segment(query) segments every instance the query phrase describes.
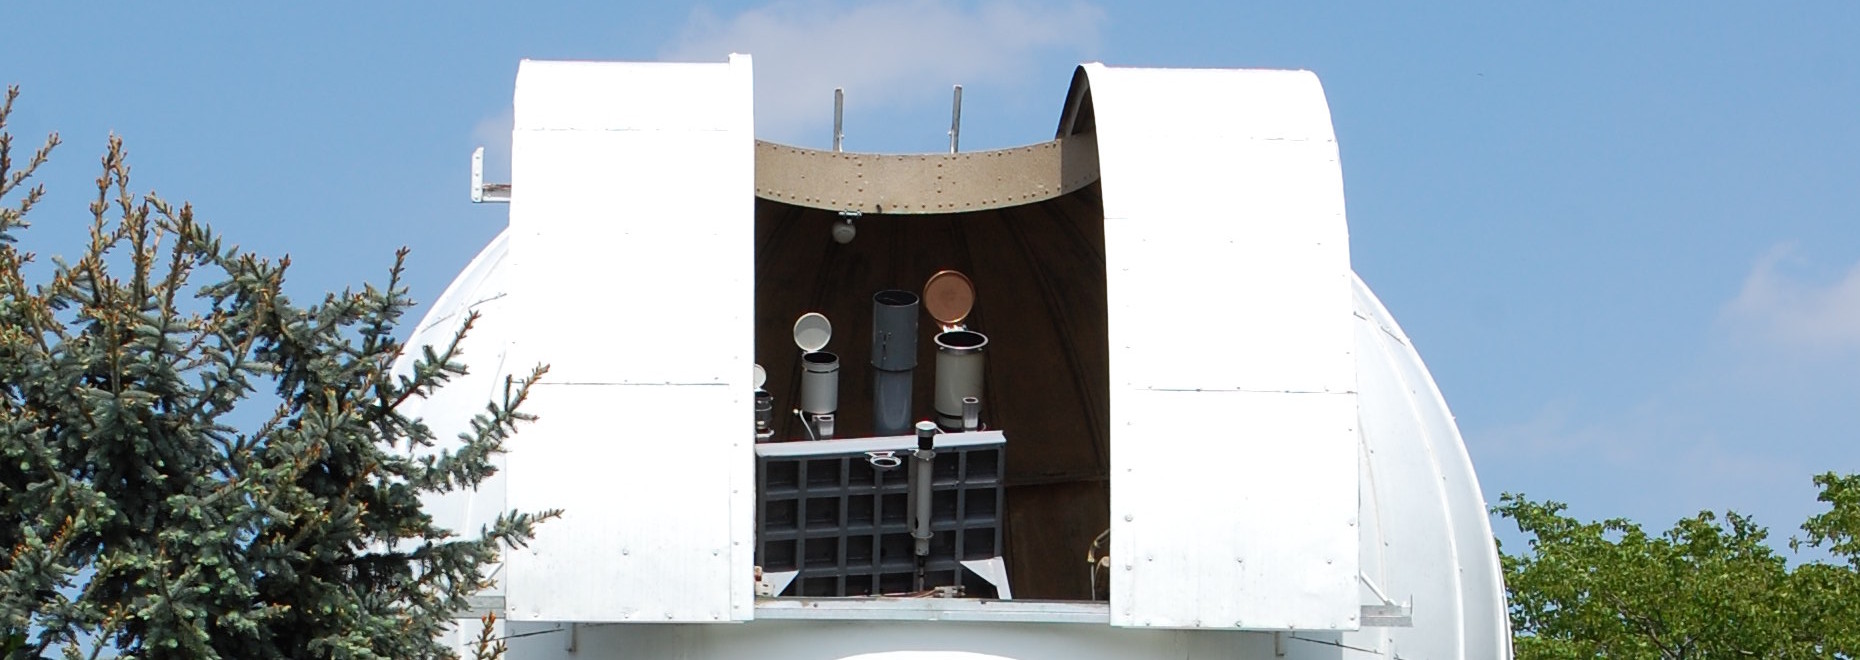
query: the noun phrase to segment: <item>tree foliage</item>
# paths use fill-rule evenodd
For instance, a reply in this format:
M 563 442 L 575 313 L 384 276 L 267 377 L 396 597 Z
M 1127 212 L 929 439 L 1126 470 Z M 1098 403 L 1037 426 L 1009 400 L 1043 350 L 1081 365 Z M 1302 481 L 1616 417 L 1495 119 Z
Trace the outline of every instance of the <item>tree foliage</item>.
M 1743 515 L 1702 513 L 1680 521 L 1664 533 L 1651 534 L 1624 518 L 1582 523 L 1565 515 L 1566 505 L 1506 494 L 1494 511 L 1514 521 L 1529 538 L 1528 552 L 1503 557 L 1517 657 L 1524 660 L 1579 658 L 1860 658 L 1860 475 L 1829 474 L 1814 479 L 1830 509 L 1803 524 L 1804 537 L 1789 540 L 1790 549 L 1815 548 L 1829 558 L 1793 565 L 1770 544 L 1767 531 Z
M 303 307 L 282 291 L 290 259 L 267 260 L 224 243 L 184 205 L 177 209 L 153 194 L 132 194 L 122 142 L 111 137 L 90 205 L 90 240 L 76 261 L 55 260 L 48 282 L 28 283 L 31 254 L 19 251 L 16 239 L 45 190 L 28 181 L 58 143 L 56 133 L 21 163 L 14 163 L 6 119 L 18 90 L 9 88 L 0 116 L 0 645 L 13 657 L 108 655 L 143 658 L 417 658 L 449 655 L 437 638 L 485 581 L 480 571 L 503 547 L 523 544 L 538 521 L 554 513 L 511 513 L 465 537 L 438 526 L 421 510 L 421 495 L 473 487 L 494 471 L 490 459 L 521 421 L 529 380 L 507 380 L 501 399 L 488 404 L 452 449 L 436 449 L 432 431 L 402 409 L 465 371 L 458 359 L 469 320 L 443 349 L 426 348 L 405 376 L 391 371 L 403 348 L 395 339 L 396 324 L 412 304 L 400 282 L 405 251 L 399 252 L 383 286 L 334 293 Z

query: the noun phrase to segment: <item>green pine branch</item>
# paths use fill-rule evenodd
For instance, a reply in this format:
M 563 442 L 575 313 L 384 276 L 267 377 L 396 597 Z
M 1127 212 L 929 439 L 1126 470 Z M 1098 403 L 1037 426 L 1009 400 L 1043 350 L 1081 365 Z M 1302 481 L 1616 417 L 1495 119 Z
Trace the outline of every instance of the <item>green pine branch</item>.
M 189 207 L 133 191 L 123 141 L 110 137 L 91 200 L 88 241 L 73 261 L 54 260 L 50 278 L 32 283 L 24 270 L 35 258 L 15 247 L 44 188 L 26 185 L 59 143 L 55 134 L 19 164 L 5 124 L 18 93 L 10 88 L 0 112 L 0 657 L 276 658 L 295 657 L 420 658 L 450 655 L 440 639 L 471 595 L 488 586 L 484 570 L 558 512 L 509 512 L 482 530 L 445 530 L 422 511 L 421 497 L 476 486 L 495 472 L 493 460 L 529 416 L 520 410 L 542 368 L 506 381 L 506 388 L 446 447 L 406 407 L 466 372 L 462 356 L 475 315 L 441 347 L 422 347 L 405 375 L 391 371 L 405 349 L 397 338 L 402 317 L 414 305 L 403 282 L 406 250 L 397 251 L 383 285 L 334 292 L 300 306 L 283 293 L 290 258 L 266 259 L 224 242 Z M 241 406 L 267 406 L 268 414 L 253 419 Z

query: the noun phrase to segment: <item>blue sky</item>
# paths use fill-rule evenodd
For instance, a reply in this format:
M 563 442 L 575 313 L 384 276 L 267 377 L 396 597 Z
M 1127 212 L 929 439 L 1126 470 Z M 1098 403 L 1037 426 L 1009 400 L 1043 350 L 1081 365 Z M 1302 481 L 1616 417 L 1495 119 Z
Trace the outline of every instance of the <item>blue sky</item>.
M 468 153 L 483 143 L 497 160 L 507 149 L 511 86 L 519 59 L 719 60 L 732 49 L 756 55 L 760 136 L 815 147 L 829 144 L 832 87 L 846 86 L 849 151 L 934 151 L 945 147 L 949 85 L 965 85 L 964 149 L 1017 145 L 1051 138 L 1073 65 L 1090 59 L 1120 65 L 1307 68 L 1324 80 L 1342 150 L 1355 266 L 1413 336 L 1457 414 L 1489 499 L 1506 490 L 1571 502 L 1579 516 L 1627 515 L 1660 526 L 1699 509 L 1737 508 L 1785 535 L 1817 507 L 1809 476 L 1825 470 L 1860 471 L 1860 80 L 1860 3 L 1707 3 L 1638 7 L 1538 3 L 1168 3 L 1024 1 L 1001 3 L 546 3 L 266 5 L 37 3 L 0 8 L 0 81 L 25 87 L 12 129 L 24 144 L 53 129 L 67 141 L 41 178 L 51 190 L 26 243 L 42 253 L 73 253 L 80 244 L 86 195 L 108 133 L 127 137 L 138 187 L 192 202 L 221 233 L 261 253 L 293 255 L 296 291 L 305 294 L 379 278 L 398 246 L 413 247 L 411 289 L 429 301 L 504 223 L 505 207 L 467 202 Z

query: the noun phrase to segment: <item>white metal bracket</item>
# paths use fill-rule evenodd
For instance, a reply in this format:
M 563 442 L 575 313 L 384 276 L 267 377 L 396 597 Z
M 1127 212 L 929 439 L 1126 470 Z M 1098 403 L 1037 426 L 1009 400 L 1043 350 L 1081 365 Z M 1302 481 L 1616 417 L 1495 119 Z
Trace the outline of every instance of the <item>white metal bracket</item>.
M 966 560 L 959 562 L 963 567 L 989 583 L 997 589 L 997 600 L 1013 600 L 1009 582 L 1007 578 L 1004 559 L 999 557 L 980 560 Z
M 1360 625 L 1364 627 L 1413 627 L 1412 602 L 1397 603 L 1388 598 L 1375 582 L 1365 574 L 1359 573 L 1359 580 L 1368 588 L 1380 603 L 1362 606 Z
M 483 165 L 484 147 L 477 147 L 472 154 L 471 163 L 471 181 L 470 200 L 475 203 L 506 203 L 510 202 L 511 184 L 486 184 L 483 179 Z
M 771 598 L 780 596 L 798 575 L 798 571 L 781 571 L 763 572 L 758 566 L 755 590 L 756 596 Z

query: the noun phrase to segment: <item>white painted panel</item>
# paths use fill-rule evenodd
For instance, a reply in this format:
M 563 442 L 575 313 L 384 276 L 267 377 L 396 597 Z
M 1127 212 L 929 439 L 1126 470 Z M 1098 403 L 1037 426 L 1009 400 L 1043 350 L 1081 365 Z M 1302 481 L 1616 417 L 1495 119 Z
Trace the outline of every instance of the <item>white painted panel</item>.
M 1355 630 L 1359 613 L 1355 372 L 1348 255 L 1340 170 L 1321 87 L 1309 72 L 1115 69 L 1086 65 L 1098 143 L 1105 220 L 1111 380 L 1113 559 L 1113 623 L 1121 626 Z
M 717 383 L 748 373 L 753 336 L 745 333 L 753 307 L 753 192 L 725 193 L 734 187 L 717 185 L 715 166 L 668 157 L 639 160 L 634 156 L 692 151 L 724 157 L 734 145 L 720 133 L 643 133 L 555 131 L 524 136 L 524 144 L 543 157 L 516 162 L 521 175 L 513 201 L 513 230 L 530 326 L 524 338 L 555 351 L 536 356 L 552 365 L 552 382 Z M 578 163 L 583 154 L 605 155 L 601 168 Z
M 730 86 L 737 78 L 715 73 L 687 80 L 691 93 L 646 88 L 614 112 L 613 123 L 581 128 L 516 129 L 513 142 L 512 237 L 517 284 L 530 326 L 524 336 L 542 352 L 523 355 L 552 365 L 552 382 L 713 383 L 745 379 L 752 363 L 753 257 L 753 137 L 748 128 L 747 88 L 736 107 L 743 116 L 741 130 L 678 129 L 622 123 L 641 115 L 650 120 L 664 113 L 632 111 L 641 104 L 704 105 L 708 110 L 716 86 Z M 547 94 L 550 89 L 519 76 L 518 117 L 531 117 L 525 109 L 584 100 L 587 88 L 629 88 L 627 72 L 644 71 L 657 83 L 660 66 L 688 73 L 695 65 L 631 65 L 570 63 L 570 70 L 611 74 L 568 85 L 561 100 Z M 552 63 L 527 62 L 523 71 L 553 71 Z M 728 74 L 730 65 L 700 65 Z
M 1113 624 L 1131 626 L 1279 629 L 1349 629 L 1357 627 L 1357 492 L 1355 402 L 1349 395 L 1240 392 L 1172 392 L 1134 391 L 1113 396 L 1112 415 L 1117 422 L 1112 495 Z
M 747 408 L 748 398 L 724 386 L 540 385 L 530 407 L 539 419 L 523 431 L 522 449 L 511 452 L 508 502 L 519 510 L 565 509 L 563 517 L 541 526 L 531 546 L 512 552 L 507 562 L 508 587 L 506 605 L 512 620 L 577 621 L 712 621 L 733 619 L 730 596 L 733 586 L 731 511 L 733 492 L 726 478 L 752 442 L 739 423 L 725 417 L 683 414 L 679 411 Z
M 1353 392 L 1355 379 L 1348 322 L 1350 274 L 1340 169 L 1320 86 L 1310 73 L 1281 71 L 1113 69 L 1088 65 L 1098 136 L 1112 311 L 1113 383 L 1135 387 L 1323 392 Z
M 1349 326 L 1338 320 L 1339 297 L 1330 295 L 1333 281 L 1347 283 L 1347 263 L 1339 263 L 1338 252 L 1307 244 L 1278 242 L 1258 235 L 1249 236 L 1240 226 L 1179 227 L 1147 220 L 1106 218 L 1105 225 L 1109 274 L 1107 279 L 1114 386 L 1142 389 L 1189 389 L 1342 393 L 1355 391 L 1355 379 L 1330 373 L 1338 366 L 1352 366 Z M 1285 262 L 1334 264 L 1344 275 L 1300 272 L 1313 269 L 1282 267 Z
M 525 61 L 521 64 L 516 89 L 518 97 L 513 124 L 516 130 L 586 130 L 590 128 L 636 131 L 738 131 L 747 108 L 743 105 L 742 92 L 731 80 L 737 73 L 722 63 L 661 63 L 546 61 Z M 741 61 L 746 72 L 748 56 L 732 56 Z
M 1414 601 L 1414 627 L 1390 631 L 1398 648 L 1427 657 L 1476 659 L 1508 656 L 1510 635 L 1501 571 L 1484 502 L 1462 439 L 1445 402 L 1414 346 L 1368 287 L 1355 280 L 1361 387 L 1360 399 L 1364 446 L 1368 453 L 1387 569 L 1376 577 L 1392 599 Z
M 1170 134 L 1180 136 L 1238 136 L 1274 140 L 1333 140 L 1332 123 L 1327 103 L 1315 73 L 1296 70 L 1111 67 L 1095 63 L 1086 65 L 1098 118 L 1108 108 L 1115 112 L 1134 107 L 1160 108 L 1168 113 L 1152 124 L 1138 127 L 1148 135 Z M 1130 133 L 1121 130 L 1117 137 L 1130 137 Z M 1107 98 L 1102 92 L 1109 90 L 1114 98 Z
M 1365 496 L 1375 501 L 1381 560 L 1388 570 L 1367 573 L 1393 600 L 1417 603 L 1412 616 L 1417 628 L 1428 632 L 1398 645 L 1405 651 L 1441 658 L 1466 658 L 1460 633 L 1462 614 L 1459 563 L 1453 530 L 1429 437 L 1436 430 L 1425 427 L 1412 406 L 1410 388 L 1392 358 L 1391 349 L 1399 348 L 1374 320 L 1361 320 L 1357 325 L 1361 371 L 1360 415 L 1365 449 L 1369 456 L 1370 480 Z
M 801 621 L 760 619 L 744 625 L 720 626 L 635 625 L 631 626 L 583 626 L 576 632 L 576 650 L 566 650 L 565 632 L 551 632 L 548 624 L 514 624 L 509 656 L 515 660 L 697 659 L 708 660 L 980 660 L 999 657 L 1015 660 L 1366 660 L 1383 657 L 1338 648 L 1334 643 L 1281 640 L 1282 655 L 1276 653 L 1273 634 L 1224 631 L 1152 630 L 1117 629 L 1099 625 L 949 621 Z
M 750 443 L 753 285 L 754 163 L 750 64 L 737 55 L 726 65 L 525 62 L 519 71 L 512 162 L 510 288 L 523 325 L 509 351 L 513 364 L 547 363 L 552 369 L 529 405 L 542 419 L 511 442 L 508 500 L 515 509 L 565 508 L 565 518 L 542 525 L 532 546 L 508 559 L 507 590 L 512 620 L 700 622 L 749 619 L 753 613 L 753 461 Z

